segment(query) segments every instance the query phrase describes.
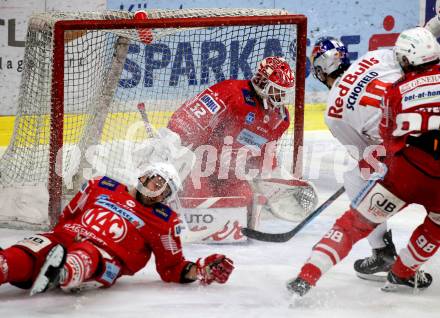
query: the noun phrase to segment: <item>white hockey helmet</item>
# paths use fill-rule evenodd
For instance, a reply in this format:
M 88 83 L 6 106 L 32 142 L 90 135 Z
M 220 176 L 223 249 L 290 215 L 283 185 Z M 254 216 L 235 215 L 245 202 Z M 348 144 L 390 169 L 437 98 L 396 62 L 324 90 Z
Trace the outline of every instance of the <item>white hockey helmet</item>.
M 165 180 L 171 191 L 170 195 L 164 201 L 170 201 L 174 199 L 181 188 L 182 184 L 178 173 L 176 169 L 172 164 L 164 162 L 158 162 L 156 163 L 150 164 L 140 173 L 139 178 L 143 177 L 147 177 L 149 179 L 155 176 L 159 176 Z M 137 188 L 143 195 L 150 196 L 155 196 L 161 193 L 151 193 L 145 188 L 143 184 L 139 182 Z M 160 189 L 163 191 L 166 189 Z
M 406 64 L 403 58 L 406 58 L 410 65 L 415 66 L 422 65 L 440 59 L 440 47 L 436 39 L 430 31 L 422 27 L 417 27 L 403 31 L 399 36 L 394 47 L 394 54 L 396 59 L 402 67 Z

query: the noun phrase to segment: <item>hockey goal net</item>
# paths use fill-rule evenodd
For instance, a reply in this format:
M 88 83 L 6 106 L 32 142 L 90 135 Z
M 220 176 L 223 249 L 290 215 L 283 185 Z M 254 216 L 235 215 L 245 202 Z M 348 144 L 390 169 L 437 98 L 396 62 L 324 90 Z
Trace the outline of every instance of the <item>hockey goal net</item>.
M 286 58 L 296 73 L 295 106 L 291 105 L 292 124 L 280 147 L 281 161 L 292 171 L 300 160 L 298 149 L 302 145 L 306 34 L 306 18 L 301 15 L 290 15 L 280 10 L 214 9 L 150 10 L 148 20 L 133 20 L 133 13 L 124 12 L 78 13 L 47 13 L 33 15 L 29 21 L 24 60 L 24 69 L 13 137 L 0 162 L 0 223 L 9 227 L 46 227 L 55 222 L 61 210 L 64 198 L 76 192 L 84 179 L 103 174 L 121 181 L 127 180 L 126 152 L 129 148 L 148 137 L 144 129 L 133 129 L 133 124 L 142 120 L 136 105 L 143 102 L 150 121 L 154 128 L 165 127 L 173 111 L 189 98 L 221 80 L 232 78 L 250 78 L 258 62 L 266 56 L 277 55 Z M 137 28 L 147 29 L 152 43 L 146 44 L 140 40 Z

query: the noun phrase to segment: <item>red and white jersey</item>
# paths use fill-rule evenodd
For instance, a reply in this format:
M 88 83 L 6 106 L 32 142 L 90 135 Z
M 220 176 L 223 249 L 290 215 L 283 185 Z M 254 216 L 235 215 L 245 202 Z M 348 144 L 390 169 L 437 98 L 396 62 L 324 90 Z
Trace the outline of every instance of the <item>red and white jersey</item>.
M 405 147 L 408 136 L 420 137 L 424 133 L 435 130 L 440 131 L 440 66 L 436 65 L 431 67 L 422 73 L 411 72 L 406 74 L 401 80 L 397 82 L 388 89 L 384 97 L 383 104 L 383 116 L 381 126 L 381 133 L 388 154 L 393 154 Z M 436 145 L 432 143 L 432 151 Z
M 169 128 L 180 135 L 183 144 L 192 146 L 193 150 L 202 145 L 214 146 L 217 151 L 216 164 L 216 170 L 213 175 L 217 176 L 223 147 L 226 145 L 231 147 L 232 154 L 230 158 L 222 158 L 228 160 L 230 169 L 234 169 L 236 157 L 240 148 L 251 146 L 261 154 L 252 158 L 251 165 L 255 168 L 261 168 L 267 143 L 278 140 L 289 126 L 289 116 L 287 110 L 284 120 L 280 115 L 279 110 L 265 110 L 260 99 L 256 94 L 249 80 L 226 80 L 212 86 L 185 103 L 173 114 L 168 125 Z M 234 178 L 235 174 L 231 173 L 228 178 Z
M 381 138 L 379 132 L 379 127 L 381 116 L 380 104 L 386 88 L 401 77 L 403 73 L 399 65 L 395 60 L 391 50 L 377 50 L 369 52 L 354 62 L 344 74 L 335 81 L 329 93 L 325 118 L 326 123 L 332 133 L 343 145 L 356 147 L 358 154 L 353 153 L 348 149 L 351 155 L 357 160 L 361 159 L 366 147 L 381 143 Z
M 155 254 L 156 267 L 159 274 L 164 281 L 180 282 L 182 270 L 189 262 L 184 259 L 180 238 L 180 223 L 176 213 L 167 206 L 159 203 L 151 207 L 144 206 L 130 195 L 126 186 L 106 177 L 101 178 L 89 181 L 64 209 L 59 221 L 54 230 L 55 234 L 66 237 L 76 237 L 81 240 L 88 240 L 122 262 L 122 274 L 131 275 L 143 268 L 151 257 L 151 253 Z

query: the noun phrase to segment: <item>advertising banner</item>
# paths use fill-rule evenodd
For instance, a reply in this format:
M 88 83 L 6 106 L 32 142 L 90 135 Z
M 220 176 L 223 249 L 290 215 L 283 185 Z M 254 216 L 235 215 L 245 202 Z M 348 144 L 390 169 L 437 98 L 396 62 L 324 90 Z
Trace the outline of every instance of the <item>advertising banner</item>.
M 23 64 L 23 60 L 25 41 L 27 26 L 27 20 L 33 12 L 58 11 L 78 11 L 101 10 L 106 9 L 106 0 L 78 0 L 74 1 L 66 0 L 0 0 L 0 100 L 0 115 L 11 115 L 15 114 Z
M 332 36 L 340 38 L 350 50 L 350 58 L 356 59 L 369 50 L 392 46 L 401 30 L 422 24 L 435 14 L 436 0 L 423 0 L 419 1 L 409 0 L 367 1 L 347 0 L 331 1 L 317 0 L 313 1 L 305 0 L 287 0 L 259 1 L 245 0 L 240 2 L 239 7 L 260 8 L 277 8 L 284 9 L 292 13 L 305 14 L 308 18 L 308 26 L 307 55 L 311 54 L 311 47 L 320 36 Z M 141 9 L 183 9 L 208 7 L 212 8 L 219 7 L 237 7 L 236 1 L 219 1 L 185 0 L 170 2 L 166 2 L 158 0 L 147 1 L 119 0 L 108 0 L 108 7 L 112 9 L 135 11 Z M 311 78 L 309 61 L 307 61 L 306 101 L 311 102 L 324 100 L 327 90 L 322 84 Z
M 399 0 L 377 1 L 341 0 L 331 1 L 317 0 L 313 1 L 303 0 L 242 0 L 238 6 L 244 8 L 281 8 L 293 13 L 305 14 L 308 18 L 308 25 L 307 56 L 311 51 L 311 46 L 321 36 L 329 35 L 339 37 L 348 47 L 351 59 L 356 59 L 368 50 L 392 46 L 400 30 L 424 23 L 436 14 L 437 0 Z M 25 36 L 28 18 L 32 12 L 55 10 L 82 11 L 107 9 L 132 11 L 155 8 L 164 9 L 180 9 L 210 7 L 232 8 L 237 6 L 236 1 L 213 1 L 193 0 L 167 1 L 153 0 L 149 1 L 129 0 L 81 0 L 77 1 L 59 0 L 22 0 L 16 1 L 0 0 L 0 93 L 2 97 L 0 101 L 0 115 L 11 115 L 15 113 L 22 69 Z M 306 74 L 306 102 L 323 101 L 327 92 L 324 86 L 312 78 L 308 60 Z M 140 78 L 139 83 L 144 81 Z

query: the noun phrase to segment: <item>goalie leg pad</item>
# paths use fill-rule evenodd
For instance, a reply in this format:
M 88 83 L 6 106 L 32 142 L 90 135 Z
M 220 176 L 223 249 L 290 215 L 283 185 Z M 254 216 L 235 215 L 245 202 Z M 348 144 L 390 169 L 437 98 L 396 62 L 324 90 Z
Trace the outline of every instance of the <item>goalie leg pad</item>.
M 309 182 L 302 180 L 292 179 L 294 180 L 272 179 L 265 180 L 255 180 L 251 182 L 255 192 L 259 193 L 265 196 L 267 200 L 265 208 L 278 218 L 293 222 L 297 222 L 301 221 L 310 213 L 315 209 L 318 202 L 318 197 L 314 186 Z
M 246 241 L 246 237 L 242 235 L 241 228 L 246 224 L 248 211 L 247 207 L 243 206 L 244 207 L 234 207 L 202 208 L 191 208 L 193 209 L 184 208 L 180 209 L 181 212 L 185 217 L 188 228 L 183 231 L 182 232 L 181 238 L 183 242 L 202 243 L 234 243 Z
M 363 217 L 354 209 L 351 209 L 346 212 L 337 220 L 333 226 L 313 248 L 312 253 L 307 262 L 302 268 L 299 276 L 310 284 L 315 285 L 317 280 L 333 266 L 340 262 L 344 258 L 348 255 L 353 245 L 359 240 L 367 236 L 377 225 L 368 221 Z

